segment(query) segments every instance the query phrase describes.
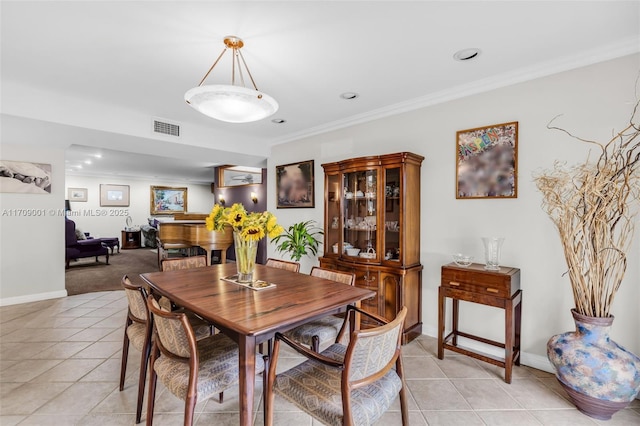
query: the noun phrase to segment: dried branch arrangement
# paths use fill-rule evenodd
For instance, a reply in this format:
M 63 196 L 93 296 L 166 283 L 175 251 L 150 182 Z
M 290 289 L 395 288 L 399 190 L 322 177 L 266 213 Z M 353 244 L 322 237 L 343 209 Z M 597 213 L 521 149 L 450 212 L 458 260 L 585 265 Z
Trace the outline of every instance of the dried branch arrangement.
M 576 137 L 567 131 L 549 124 L 547 128 L 561 131 L 580 141 L 597 146 L 600 154 L 595 163 L 587 159 L 584 163 L 571 166 L 556 162 L 553 168 L 541 172 L 534 177 L 537 186 L 543 195 L 542 206 L 557 227 L 563 247 L 577 311 L 581 314 L 596 317 L 608 317 L 617 291 L 623 279 L 627 264 L 627 253 L 633 237 L 635 217 L 638 213 L 640 194 L 640 124 L 637 119 L 638 104 L 636 104 L 629 125 L 605 144 Z

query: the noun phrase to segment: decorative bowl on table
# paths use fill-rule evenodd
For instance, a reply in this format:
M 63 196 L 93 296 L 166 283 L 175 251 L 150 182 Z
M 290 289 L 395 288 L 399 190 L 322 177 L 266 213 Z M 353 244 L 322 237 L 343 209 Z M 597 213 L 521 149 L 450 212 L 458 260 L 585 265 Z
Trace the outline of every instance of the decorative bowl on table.
M 455 264 L 461 267 L 465 267 L 469 266 L 472 262 L 473 261 L 473 257 L 461 253 L 457 253 L 452 255 Z
M 358 248 L 348 248 L 346 249 L 347 255 L 352 256 L 358 256 L 361 250 Z

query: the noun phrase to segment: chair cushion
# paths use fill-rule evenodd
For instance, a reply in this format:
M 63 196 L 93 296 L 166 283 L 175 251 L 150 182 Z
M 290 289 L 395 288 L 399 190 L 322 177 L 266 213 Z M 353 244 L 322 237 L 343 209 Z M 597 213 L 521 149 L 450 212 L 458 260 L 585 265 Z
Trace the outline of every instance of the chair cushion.
M 139 351 L 143 352 L 146 329 L 146 325 L 141 323 L 134 322 L 127 327 L 127 333 L 131 345 Z M 191 316 L 189 317 L 195 335 L 197 340 L 203 339 L 209 337 L 211 334 L 210 328 L 208 324 L 194 315 L 193 321 Z
M 237 383 L 239 378 L 238 363 L 238 348 L 235 342 L 223 334 L 217 334 L 198 341 L 199 367 L 198 372 L 197 395 L 198 402 L 204 400 L 229 388 Z M 162 383 L 176 396 L 184 400 L 187 394 L 189 377 L 189 366 L 188 362 L 170 358 L 162 355 L 155 362 L 154 369 Z M 264 370 L 264 363 L 261 356 L 256 354 L 256 375 Z
M 309 360 L 277 375 L 274 385 L 274 392 L 297 406 L 304 411 L 326 424 L 338 426 L 342 425 L 341 369 L 330 367 L 313 360 Z M 384 376 L 374 383 L 352 391 L 351 398 L 353 425 L 370 425 L 376 422 L 388 409 L 399 393 L 402 387 L 402 382 L 393 368 Z M 343 361 L 346 350 L 346 346 L 339 344 L 333 344 L 321 353 L 333 359 Z
M 128 326 L 126 331 L 130 341 L 130 343 L 133 347 L 139 351 L 143 352 L 146 330 L 146 325 L 139 323 L 135 322 Z
M 312 336 L 317 335 L 319 338 L 321 344 L 328 341 L 334 342 L 345 319 L 332 315 L 328 315 L 328 316 L 309 322 L 290 330 L 284 334 L 288 337 L 305 345 L 311 345 L 312 341 Z

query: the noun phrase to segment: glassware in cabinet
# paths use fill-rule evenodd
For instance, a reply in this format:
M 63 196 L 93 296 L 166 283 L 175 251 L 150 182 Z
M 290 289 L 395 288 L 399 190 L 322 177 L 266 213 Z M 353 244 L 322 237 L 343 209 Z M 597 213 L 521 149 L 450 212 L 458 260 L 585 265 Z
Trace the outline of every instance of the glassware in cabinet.
M 341 187 L 340 176 L 338 173 L 326 174 L 325 179 L 327 196 L 325 214 L 325 243 L 325 254 L 338 256 L 342 253 L 341 238 L 342 231 L 341 210 L 341 199 L 343 192 Z
M 378 203 L 377 194 L 378 190 L 377 181 L 378 175 L 377 170 L 362 170 L 343 173 L 343 199 L 344 203 L 343 212 L 343 247 L 344 255 L 351 257 L 369 261 L 378 259 L 377 217 Z
M 384 260 L 392 262 L 400 262 L 401 254 L 400 234 L 402 225 L 401 220 L 401 213 L 402 201 L 401 197 L 402 191 L 401 171 L 400 168 L 386 168 L 384 171 L 385 178 L 384 197 L 384 210 L 383 214 L 384 220 Z

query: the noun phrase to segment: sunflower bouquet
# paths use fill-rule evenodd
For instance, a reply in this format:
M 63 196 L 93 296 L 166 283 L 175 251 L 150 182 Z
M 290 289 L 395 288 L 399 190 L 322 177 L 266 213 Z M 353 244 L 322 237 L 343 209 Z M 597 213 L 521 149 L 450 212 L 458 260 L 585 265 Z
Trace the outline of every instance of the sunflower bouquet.
M 206 220 L 206 226 L 209 231 L 222 231 L 229 225 L 233 230 L 236 264 L 238 273 L 237 282 L 252 283 L 256 259 L 258 242 L 267 235 L 273 239 L 284 231 L 283 227 L 277 223 L 277 218 L 269 211 L 248 213 L 242 204 L 237 203 L 228 209 L 215 204 Z
M 277 218 L 271 213 L 267 211 L 261 213 L 257 212 L 248 213 L 245 208 L 241 203 L 237 203 L 229 208 L 224 208 L 217 204 L 212 208 L 210 215 L 206 218 L 206 226 L 209 231 L 222 231 L 227 225 L 231 226 L 234 232 L 240 235 L 243 240 L 250 241 L 258 241 L 268 235 L 270 238 L 274 238 L 281 234 L 284 230 L 277 222 Z

